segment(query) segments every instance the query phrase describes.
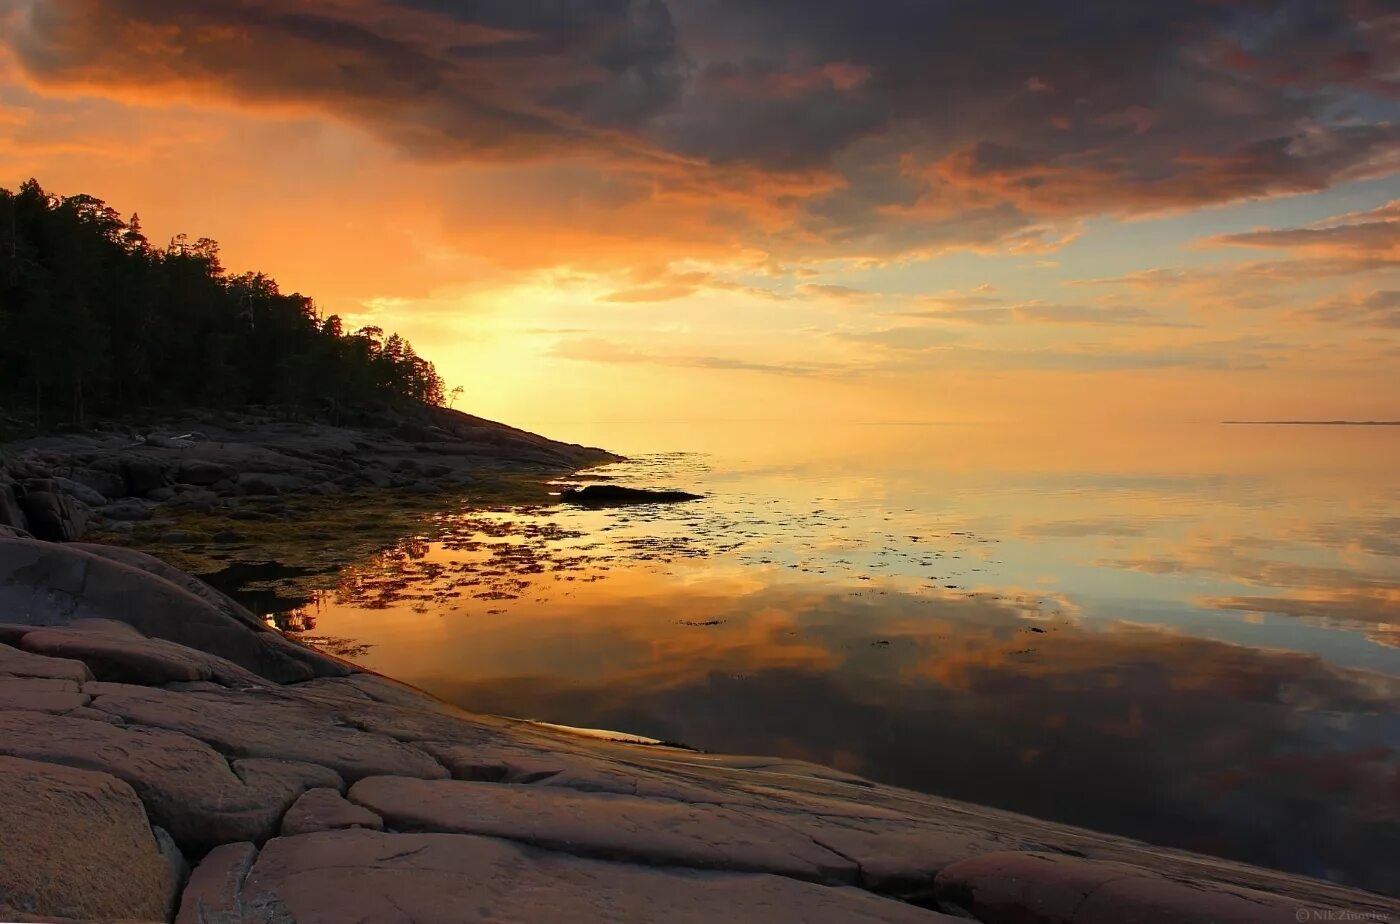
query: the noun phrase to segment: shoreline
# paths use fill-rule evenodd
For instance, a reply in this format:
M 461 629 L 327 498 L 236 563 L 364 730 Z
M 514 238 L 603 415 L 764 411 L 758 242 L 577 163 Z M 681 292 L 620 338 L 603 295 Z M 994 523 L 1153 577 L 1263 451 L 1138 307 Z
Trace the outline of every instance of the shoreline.
M 348 496 L 397 490 L 408 496 L 484 493 L 511 496 L 510 477 L 562 475 L 621 458 L 604 450 L 564 443 L 491 421 L 440 408 L 419 406 L 353 426 L 297 419 L 255 410 L 189 414 L 142 426 L 111 424 L 81 433 L 42 436 L 0 444 L 0 524 L 51 541 L 75 541 L 97 534 L 111 540 L 144 528 L 175 527 L 178 519 L 203 516 L 223 523 L 223 545 L 238 542 L 235 520 L 291 519 L 294 513 L 276 509 L 284 501 L 333 504 Z
M 0 905 L 0 915 L 264 924 L 343 918 L 363 902 L 396 905 L 426 891 L 427 909 L 406 918 L 387 911 L 369 921 L 458 921 L 459 889 L 433 894 L 440 861 L 467 878 L 508 861 L 522 891 L 547 891 L 581 875 L 617 920 L 654 920 L 652 907 L 686 899 L 663 914 L 774 920 L 770 900 L 811 910 L 809 920 L 1013 922 L 1033 912 L 1045 921 L 1296 920 L 1299 910 L 1400 914 L 1400 902 L 1347 887 L 885 785 L 801 761 L 708 753 L 625 733 L 471 713 L 289 636 L 188 572 L 199 562 L 277 561 L 329 528 L 377 544 L 454 499 L 486 504 L 544 501 L 543 482 L 619 457 L 458 414 L 452 440 L 405 439 L 435 432 L 296 423 L 236 413 L 231 421 L 200 417 L 171 422 L 139 446 L 118 430 L 9 443 L 0 459 L 0 768 L 46 799 L 75 786 L 122 791 L 134 864 L 154 869 L 137 899 L 121 888 L 84 906 L 56 904 L 36 882 L 21 883 L 0 846 L 0 895 L 30 894 L 30 907 Z M 119 546 L 35 540 L 5 520 L 6 509 L 24 514 L 45 493 L 77 513 L 80 531 Z M 55 861 L 54 883 L 94 877 L 93 862 L 20 805 L 6 825 L 28 826 Z M 761 883 L 761 900 L 687 891 L 694 876 L 724 877 L 740 893 Z M 346 862 L 375 881 L 349 906 L 334 883 Z M 373 876 L 401 848 L 437 857 L 429 865 Z M 515 921 L 554 919 L 572 911 L 574 892 L 556 905 L 522 906 Z M 280 867 L 296 860 L 313 886 L 281 876 Z M 180 757 L 174 761 L 142 746 L 153 736 Z M 1065 891 L 1081 893 L 1074 907 L 1054 908 Z M 158 547 L 172 565 L 137 549 Z M 88 503 L 104 484 L 115 496 Z
M 1 811 L 12 836 L 0 848 L 0 913 L 58 918 L 257 923 L 342 920 L 452 922 L 477 919 L 538 920 L 944 921 L 1155 922 L 1198 920 L 1257 922 L 1296 920 L 1299 911 L 1400 914 L 1400 901 L 1315 880 L 882 785 L 801 761 L 704 753 L 598 737 L 597 733 L 464 712 L 411 687 L 298 644 L 207 585 L 148 555 L 110 546 L 0 538 L 0 773 L 22 781 Z

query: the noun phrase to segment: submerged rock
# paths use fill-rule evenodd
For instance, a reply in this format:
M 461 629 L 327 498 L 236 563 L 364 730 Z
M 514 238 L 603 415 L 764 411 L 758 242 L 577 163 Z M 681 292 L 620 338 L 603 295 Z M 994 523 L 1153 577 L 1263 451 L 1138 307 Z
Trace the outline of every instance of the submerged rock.
M 606 506 L 631 504 L 672 503 L 701 499 L 702 495 L 672 490 L 655 490 L 631 488 L 614 485 L 594 484 L 578 488 L 570 488 L 561 492 L 560 497 L 562 502 L 586 506 Z

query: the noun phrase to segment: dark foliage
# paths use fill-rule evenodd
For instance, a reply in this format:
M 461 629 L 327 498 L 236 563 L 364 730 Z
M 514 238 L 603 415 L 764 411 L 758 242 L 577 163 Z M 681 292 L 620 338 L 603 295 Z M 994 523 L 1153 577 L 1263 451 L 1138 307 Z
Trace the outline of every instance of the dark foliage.
M 155 407 L 274 405 L 325 413 L 343 407 L 410 403 L 443 404 L 443 385 L 432 364 L 416 355 L 406 340 L 371 326 L 346 334 L 337 315 L 321 319 L 310 297 L 281 293 L 275 280 L 257 272 L 229 276 L 220 264 L 218 243 L 205 237 L 192 242 L 182 235 L 163 248 L 150 246 L 135 214 L 128 223 L 103 201 L 87 195 L 57 197 L 30 179 L 16 192 L 0 188 L 0 405 L 35 422 L 81 422 L 94 414 L 113 415 Z

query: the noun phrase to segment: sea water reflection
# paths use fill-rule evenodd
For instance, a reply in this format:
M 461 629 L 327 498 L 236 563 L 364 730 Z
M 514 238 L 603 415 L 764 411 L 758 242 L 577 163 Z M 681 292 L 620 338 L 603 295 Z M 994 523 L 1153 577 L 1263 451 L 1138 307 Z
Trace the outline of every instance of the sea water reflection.
M 782 448 L 646 454 L 593 474 L 625 483 L 703 490 L 710 496 L 693 504 L 597 511 L 556 508 L 446 513 L 434 539 L 415 537 L 347 569 L 291 621 L 369 646 L 349 653 L 363 663 L 472 709 L 636 732 L 719 751 L 777 753 L 815 760 L 891 783 L 1400 893 L 1400 432 L 1222 430 L 1214 427 L 1134 445 L 1054 434 L 1011 439 L 952 428 L 879 429 Z

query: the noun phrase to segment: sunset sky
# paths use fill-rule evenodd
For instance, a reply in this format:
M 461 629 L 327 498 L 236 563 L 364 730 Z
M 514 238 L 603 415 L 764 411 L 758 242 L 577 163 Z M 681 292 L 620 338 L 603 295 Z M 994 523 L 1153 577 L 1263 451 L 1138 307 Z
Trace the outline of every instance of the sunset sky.
M 58 194 L 88 192 L 141 219 L 153 243 L 180 232 L 219 239 L 230 270 L 261 269 L 349 322 L 399 330 L 466 394 L 458 407 L 518 424 L 651 419 L 1041 420 L 1400 417 L 1400 11 L 1384 0 L 1078 0 L 1071 2 L 848 0 L 0 0 L 0 185 L 13 188 L 31 175 Z

